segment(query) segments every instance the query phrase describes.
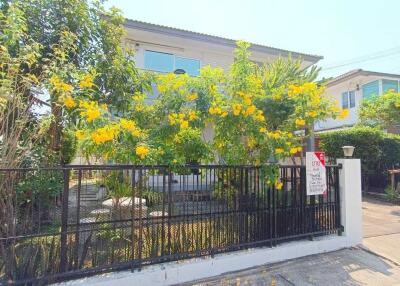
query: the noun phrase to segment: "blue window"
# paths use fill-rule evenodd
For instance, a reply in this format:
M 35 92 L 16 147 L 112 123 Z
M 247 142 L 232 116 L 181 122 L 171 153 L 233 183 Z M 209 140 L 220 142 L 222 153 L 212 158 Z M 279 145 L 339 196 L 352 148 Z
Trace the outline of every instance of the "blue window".
M 145 68 L 150 70 L 162 72 L 170 72 L 174 71 L 174 56 L 171 54 L 152 51 L 145 50 Z
M 342 93 L 342 107 L 343 109 L 347 109 L 349 108 L 348 93 L 349 92 L 346 92 Z
M 355 106 L 355 91 L 348 91 L 350 92 L 346 92 L 342 93 L 342 108 L 345 109 L 354 108 Z
M 375 96 L 379 95 L 379 81 L 377 80 L 363 85 L 362 88 L 363 94 L 363 98 L 366 99 L 373 97 L 371 96 Z
M 386 91 L 392 90 L 396 92 L 398 92 L 398 81 L 394 80 L 389 80 L 383 79 L 382 82 L 382 89 L 383 93 L 388 92 Z
M 195 59 L 191 59 L 179 57 L 176 57 L 175 60 L 175 69 L 180 69 L 184 70 L 187 74 L 194 76 L 198 76 L 199 75 L 200 65 L 200 61 Z
M 354 108 L 355 106 L 355 91 L 349 91 L 349 106 L 350 108 Z

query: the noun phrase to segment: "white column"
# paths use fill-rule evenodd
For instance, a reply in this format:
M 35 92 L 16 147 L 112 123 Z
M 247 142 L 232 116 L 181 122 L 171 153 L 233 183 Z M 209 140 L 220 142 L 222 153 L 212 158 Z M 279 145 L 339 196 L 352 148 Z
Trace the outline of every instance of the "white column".
M 339 178 L 341 213 L 341 223 L 344 228 L 344 232 L 343 234 L 347 239 L 350 246 L 355 246 L 362 243 L 363 234 L 362 233 L 362 211 L 361 188 L 361 164 L 359 159 L 338 159 L 337 163 L 342 165 L 342 169 L 339 170 Z

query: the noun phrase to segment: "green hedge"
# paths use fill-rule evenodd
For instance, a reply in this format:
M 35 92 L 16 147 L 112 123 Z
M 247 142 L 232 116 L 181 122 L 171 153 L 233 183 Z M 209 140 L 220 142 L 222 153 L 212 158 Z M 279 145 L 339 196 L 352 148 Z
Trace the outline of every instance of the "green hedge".
M 343 157 L 342 146 L 348 145 L 355 146 L 354 157 L 361 159 L 363 175 L 369 176 L 370 180 L 369 181 L 383 180 L 386 182 L 381 182 L 380 186 L 382 186 L 386 183 L 387 175 L 387 170 L 400 165 L 400 136 L 398 135 L 388 134 L 380 130 L 369 127 L 354 127 L 352 128 L 343 130 L 324 133 L 320 134 L 320 147 L 330 159 L 334 159 Z

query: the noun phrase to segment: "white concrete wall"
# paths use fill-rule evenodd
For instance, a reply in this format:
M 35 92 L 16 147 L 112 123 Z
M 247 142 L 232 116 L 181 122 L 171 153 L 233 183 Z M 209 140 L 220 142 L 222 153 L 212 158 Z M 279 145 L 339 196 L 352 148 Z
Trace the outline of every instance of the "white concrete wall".
M 358 122 L 358 110 L 361 104 L 363 98 L 362 89 L 362 85 L 376 80 L 380 80 L 380 90 L 382 90 L 381 81 L 383 77 L 372 75 L 367 76 L 365 75 L 359 75 L 355 77 L 337 84 L 332 85 L 328 86 L 324 95 L 325 96 L 337 102 L 338 107 L 342 108 L 342 92 L 355 91 L 355 107 L 349 109 L 350 112 L 348 117 L 343 120 L 335 119 L 329 119 L 325 121 L 321 122 L 317 122 L 314 127 L 315 130 L 320 130 L 329 129 L 347 126 L 352 126 Z M 399 77 L 396 78 L 386 77 L 383 79 L 395 80 L 399 80 Z

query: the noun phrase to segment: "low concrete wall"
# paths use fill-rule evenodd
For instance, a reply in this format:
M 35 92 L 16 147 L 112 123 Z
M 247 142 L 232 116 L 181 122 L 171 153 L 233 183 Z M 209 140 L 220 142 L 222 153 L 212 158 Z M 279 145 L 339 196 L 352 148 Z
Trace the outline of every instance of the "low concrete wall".
M 208 257 L 204 258 L 198 258 L 145 267 L 140 271 L 133 272 L 127 271 L 105 274 L 83 279 L 62 283 L 59 285 L 105 285 L 109 286 L 138 285 L 168 285 L 186 282 L 218 275 L 229 272 L 300 257 L 337 250 L 358 245 L 362 242 L 362 216 L 361 193 L 361 179 L 360 160 L 356 159 L 341 159 L 337 162 L 343 165 L 339 173 L 340 186 L 341 215 L 341 219 L 344 231 L 342 236 L 333 235 L 329 236 L 319 237 L 312 241 L 305 240 L 279 244 L 276 248 L 258 248 L 217 255 L 213 258 Z
M 271 248 L 262 248 L 252 249 L 217 255 L 213 258 L 198 258 L 145 267 L 142 271 L 138 272 L 123 271 L 114 273 L 110 273 L 82 279 L 61 283 L 58 285 L 89 285 L 98 286 L 103 285 L 112 286 L 135 285 L 147 286 L 160 285 L 171 285 L 218 275 L 229 272 L 281 261 L 345 248 L 350 246 L 348 237 L 344 236 L 325 236 L 313 241 L 306 240 L 281 244 L 277 247 Z

